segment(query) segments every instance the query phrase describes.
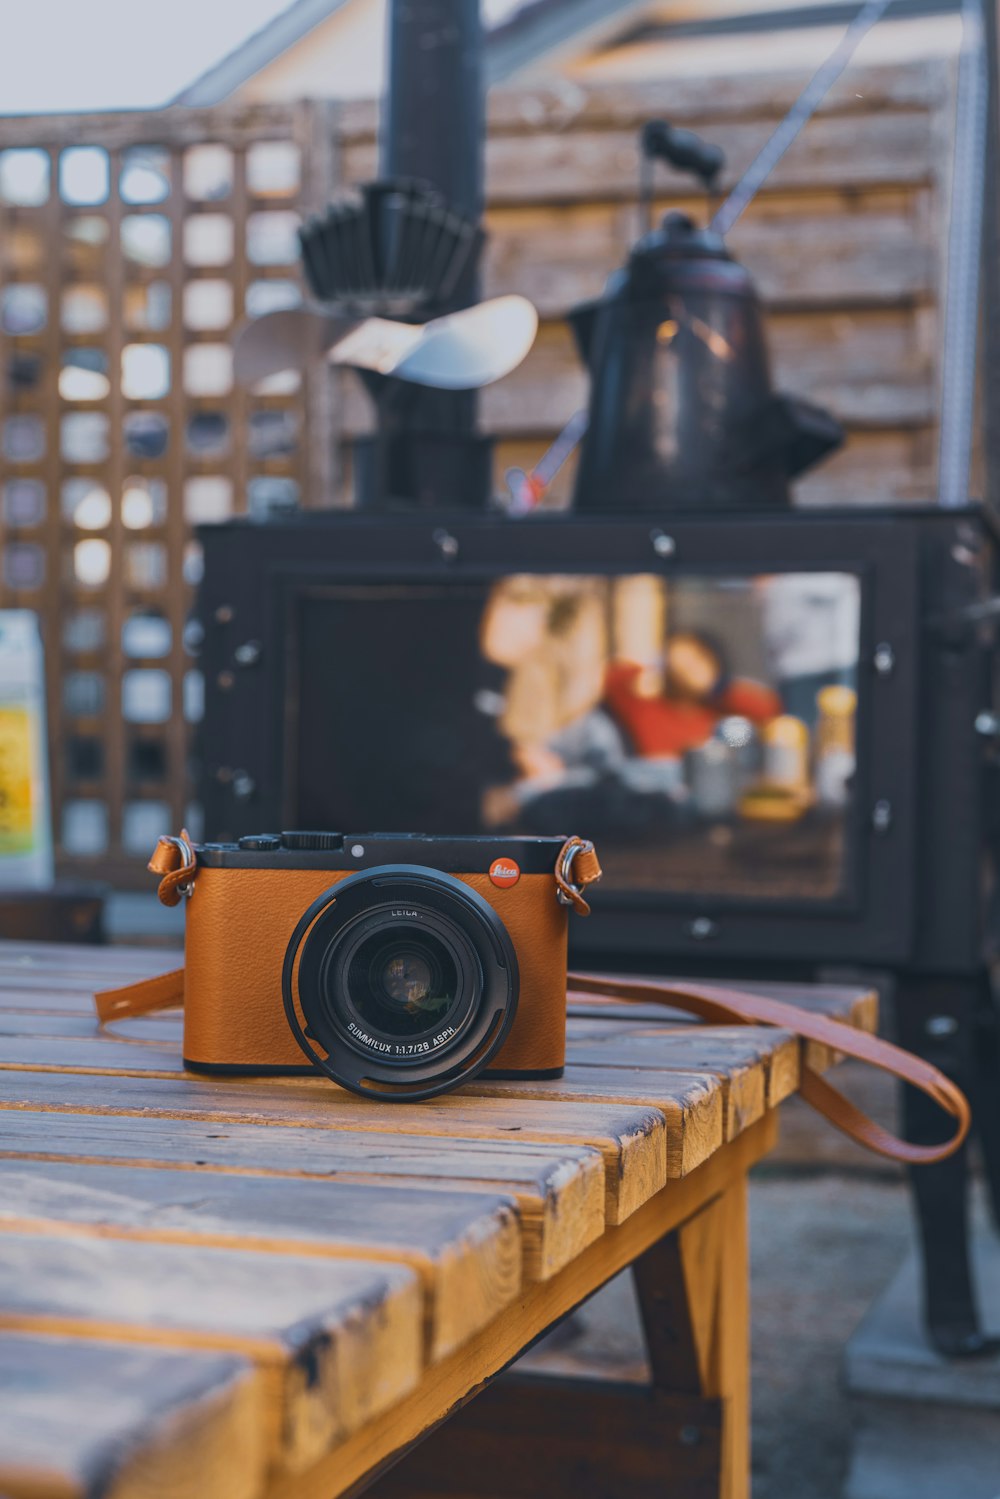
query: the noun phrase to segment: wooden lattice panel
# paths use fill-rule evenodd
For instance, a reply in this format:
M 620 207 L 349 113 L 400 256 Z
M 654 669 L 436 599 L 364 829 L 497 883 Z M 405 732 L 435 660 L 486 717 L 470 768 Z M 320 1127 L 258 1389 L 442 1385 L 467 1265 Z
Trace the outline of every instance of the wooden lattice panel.
M 3 542 L 0 604 L 37 609 L 46 645 L 54 827 L 63 868 L 125 879 L 163 827 L 199 822 L 190 800 L 190 748 L 205 689 L 198 666 L 198 624 L 189 617 L 201 558 L 193 527 L 248 511 L 259 516 L 274 502 L 314 504 L 326 480 L 322 440 L 310 462 L 310 392 L 294 377 L 283 377 L 249 394 L 233 388 L 230 345 L 233 328 L 245 317 L 301 300 L 295 232 L 302 213 L 327 197 L 330 154 L 322 106 L 0 121 L 0 523 Z

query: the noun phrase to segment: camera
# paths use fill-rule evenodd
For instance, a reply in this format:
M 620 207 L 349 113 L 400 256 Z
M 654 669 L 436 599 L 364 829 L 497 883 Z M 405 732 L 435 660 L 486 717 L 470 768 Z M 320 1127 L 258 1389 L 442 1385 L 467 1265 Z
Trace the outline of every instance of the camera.
M 571 908 L 588 911 L 582 890 L 601 874 L 592 844 L 575 837 L 448 837 L 296 831 L 243 837 L 236 843 L 191 844 L 187 837 L 163 839 L 149 867 L 163 873 L 161 899 L 187 897 L 183 1059 L 189 1069 L 226 1074 L 322 1073 L 355 1093 L 387 1099 L 418 1100 L 444 1092 L 488 1069 L 491 1077 L 558 1078 L 564 1068 L 568 916 Z

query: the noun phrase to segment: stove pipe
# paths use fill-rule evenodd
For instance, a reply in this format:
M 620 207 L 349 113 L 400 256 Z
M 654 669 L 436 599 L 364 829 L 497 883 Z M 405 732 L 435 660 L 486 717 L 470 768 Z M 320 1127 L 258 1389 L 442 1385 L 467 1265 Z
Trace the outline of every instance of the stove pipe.
M 451 207 L 470 219 L 479 220 L 483 209 L 483 148 L 485 121 L 482 75 L 482 32 L 479 0 L 390 0 L 387 91 L 380 155 L 380 171 L 382 178 L 417 178 L 437 187 Z
M 415 178 L 436 188 L 450 207 L 474 221 L 482 217 L 485 123 L 480 0 L 389 0 L 388 79 L 380 136 L 380 176 L 384 179 Z M 378 434 L 356 444 L 357 502 L 375 508 L 398 505 L 428 509 L 484 508 L 491 490 L 492 444 L 477 434 L 476 393 L 436 391 L 377 377 L 370 386 L 378 407 Z M 447 304 L 424 310 L 424 317 L 469 307 L 479 299 L 478 266 L 472 262 Z

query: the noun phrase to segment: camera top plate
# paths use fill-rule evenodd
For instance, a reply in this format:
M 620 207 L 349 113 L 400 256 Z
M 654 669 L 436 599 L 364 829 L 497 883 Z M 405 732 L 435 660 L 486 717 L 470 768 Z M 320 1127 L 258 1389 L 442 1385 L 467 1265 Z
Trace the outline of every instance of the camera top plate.
M 443 836 L 415 833 L 366 833 L 346 835 L 327 832 L 296 831 L 248 836 L 237 843 L 206 843 L 194 847 L 198 865 L 208 868 L 268 869 L 275 870 L 312 869 L 335 872 L 366 871 L 385 864 L 422 865 L 451 874 L 488 874 L 498 859 L 514 861 L 523 875 L 552 874 L 566 839 L 561 836 L 533 837 Z

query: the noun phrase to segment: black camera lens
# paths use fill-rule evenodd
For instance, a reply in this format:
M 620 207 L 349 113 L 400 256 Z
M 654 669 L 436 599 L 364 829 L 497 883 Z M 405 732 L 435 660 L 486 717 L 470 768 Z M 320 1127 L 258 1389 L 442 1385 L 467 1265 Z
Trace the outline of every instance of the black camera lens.
M 447 1029 L 454 1034 L 454 1023 L 476 1000 L 482 989 L 480 969 L 475 952 L 462 930 L 450 931 L 434 910 L 416 911 L 404 922 L 390 909 L 359 920 L 354 931 L 346 931 L 342 941 L 330 947 L 321 968 L 320 980 L 328 1007 L 345 1022 L 351 1035 L 358 1037 L 357 1026 L 384 1040 L 401 1042 L 439 1035 Z
M 362 986 L 367 988 L 367 994 L 358 1007 L 374 1021 L 381 1018 L 388 1027 L 401 1034 L 413 1033 L 440 1016 L 454 1001 L 458 978 L 447 951 L 442 946 L 436 953 L 429 941 L 415 936 L 411 943 L 392 942 L 378 949 L 368 963 L 366 954 L 360 954 L 349 978 L 350 987 Z
M 303 914 L 286 952 L 282 995 L 290 1025 L 305 1053 L 330 1077 L 357 1092 L 409 1099 L 432 1096 L 478 1073 L 495 1054 L 513 1021 L 517 1000 L 517 962 L 509 936 L 495 909 L 460 880 L 433 870 L 410 865 L 385 867 L 349 877 L 331 888 Z

